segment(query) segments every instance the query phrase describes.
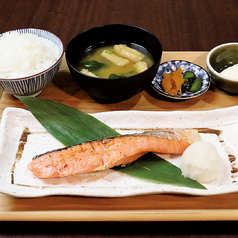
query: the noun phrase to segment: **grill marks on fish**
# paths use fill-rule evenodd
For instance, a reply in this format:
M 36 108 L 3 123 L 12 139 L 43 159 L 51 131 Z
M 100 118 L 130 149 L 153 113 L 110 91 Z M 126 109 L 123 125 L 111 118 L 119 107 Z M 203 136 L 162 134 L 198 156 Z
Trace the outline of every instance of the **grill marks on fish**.
M 141 133 L 128 135 L 124 135 L 87 142 L 73 146 L 67 147 L 36 156 L 33 161 L 27 167 L 40 178 L 62 177 L 80 173 L 88 173 L 108 169 L 120 165 L 124 166 L 133 162 L 143 155 L 149 152 L 172 154 L 182 154 L 188 146 L 199 139 L 199 133 L 195 130 L 184 129 L 164 130 L 158 130 L 148 131 Z

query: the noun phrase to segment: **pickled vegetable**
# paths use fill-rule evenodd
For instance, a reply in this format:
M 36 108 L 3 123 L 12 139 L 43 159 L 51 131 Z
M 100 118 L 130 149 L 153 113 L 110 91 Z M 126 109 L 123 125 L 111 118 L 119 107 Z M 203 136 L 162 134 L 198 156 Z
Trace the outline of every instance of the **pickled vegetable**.
M 184 82 L 184 78 L 182 76 L 182 72 L 183 72 L 179 67 L 179 69 L 169 74 L 163 74 L 162 87 L 164 90 L 166 92 L 173 95 L 177 95 L 177 94 L 181 95 L 182 93 L 182 86 Z
M 186 71 L 182 76 L 183 70 L 180 69 L 180 68 L 175 71 L 169 74 L 163 74 L 163 78 L 161 84 L 162 87 L 164 91 L 170 94 L 175 95 L 181 95 L 186 92 L 189 92 L 193 93 L 198 91 L 201 89 L 203 81 L 200 77 L 197 77 L 195 73 L 191 71 Z
M 190 89 L 191 92 L 197 92 L 199 89 L 200 91 L 200 89 L 202 86 L 202 79 L 200 77 L 196 77 L 196 78 L 193 83 Z
M 173 87 L 171 79 L 170 74 L 163 74 L 162 85 L 161 85 L 164 91 L 168 93 L 169 93 L 169 92 L 172 88 Z
M 191 71 L 186 71 L 183 76 L 184 79 L 190 79 L 194 80 L 196 77 L 195 73 Z

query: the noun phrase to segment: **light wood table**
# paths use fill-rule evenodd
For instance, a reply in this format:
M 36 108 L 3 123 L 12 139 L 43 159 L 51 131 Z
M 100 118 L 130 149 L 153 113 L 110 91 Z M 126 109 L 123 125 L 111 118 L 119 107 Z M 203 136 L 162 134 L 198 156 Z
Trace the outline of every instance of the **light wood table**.
M 0 220 L 3 221 L 173 221 L 238 220 L 238 193 L 212 196 L 193 196 L 169 194 L 136 196 L 132 197 L 116 198 L 105 198 L 62 196 L 53 196 L 38 198 L 17 198 L 4 194 L 0 194 Z M 52 81 L 38 97 L 56 100 L 74 107 L 88 113 L 125 110 L 163 111 L 196 110 L 201 111 L 234 106 L 238 104 L 238 95 L 230 95 L 218 89 L 212 84 L 209 90 L 201 96 L 190 100 L 178 101 L 170 101 L 161 96 L 155 96 L 145 91 L 123 102 L 112 104 L 98 104 L 92 99 L 75 83 L 70 74 L 64 59 L 60 70 Z M 206 68 L 206 60 L 207 52 L 164 52 L 162 62 L 174 59 L 181 59 L 190 61 Z M 12 107 L 25 108 L 23 104 L 13 96 L 2 92 L 0 104 L 0 116 L 6 107 Z

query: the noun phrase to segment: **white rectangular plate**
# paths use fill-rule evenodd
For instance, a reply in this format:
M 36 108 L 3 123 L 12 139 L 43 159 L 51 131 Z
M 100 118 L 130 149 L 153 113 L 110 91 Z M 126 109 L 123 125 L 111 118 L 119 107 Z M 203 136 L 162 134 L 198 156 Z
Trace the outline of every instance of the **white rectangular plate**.
M 201 139 L 212 143 L 216 146 L 218 151 L 224 162 L 225 171 L 223 180 L 219 183 L 206 184 L 207 190 L 194 189 L 169 185 L 152 183 L 133 178 L 121 173 L 111 170 L 71 176 L 64 178 L 40 179 L 27 169 L 27 165 L 35 155 L 64 146 L 47 132 L 28 110 L 8 107 L 4 110 L 0 127 L 0 192 L 18 197 L 34 197 L 54 195 L 74 195 L 104 197 L 115 197 L 130 196 L 146 194 L 175 193 L 199 195 L 213 195 L 234 192 L 238 192 L 237 175 L 238 167 L 236 158 L 238 157 L 238 107 L 233 107 L 208 111 L 199 111 L 189 112 L 185 111 L 163 112 L 131 111 L 118 111 L 92 114 L 97 118 L 118 131 L 123 134 L 132 133 L 146 129 L 165 128 L 200 128 L 199 132 Z M 179 166 L 180 160 L 180 156 L 169 158 L 169 161 Z

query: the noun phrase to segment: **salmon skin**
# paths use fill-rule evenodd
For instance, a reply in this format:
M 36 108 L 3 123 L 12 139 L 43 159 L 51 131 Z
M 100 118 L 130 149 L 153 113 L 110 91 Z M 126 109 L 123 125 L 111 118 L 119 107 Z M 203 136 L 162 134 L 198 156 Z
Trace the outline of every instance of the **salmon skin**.
M 199 140 L 199 135 L 196 130 L 184 129 L 157 129 L 159 130 L 145 131 L 146 132 L 127 135 L 122 135 L 88 142 L 48 152 L 33 158 L 33 161 L 28 164 L 28 169 L 30 170 L 40 178 L 62 177 L 80 173 L 88 173 L 108 169 L 119 165 L 124 166 L 133 162 L 143 155 L 149 152 L 172 154 L 182 154 L 188 146 L 194 142 Z

